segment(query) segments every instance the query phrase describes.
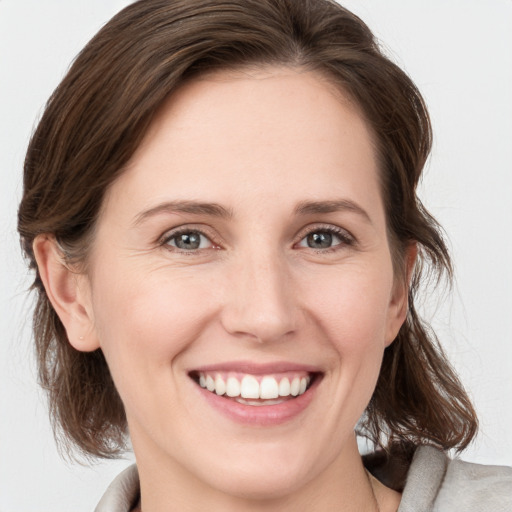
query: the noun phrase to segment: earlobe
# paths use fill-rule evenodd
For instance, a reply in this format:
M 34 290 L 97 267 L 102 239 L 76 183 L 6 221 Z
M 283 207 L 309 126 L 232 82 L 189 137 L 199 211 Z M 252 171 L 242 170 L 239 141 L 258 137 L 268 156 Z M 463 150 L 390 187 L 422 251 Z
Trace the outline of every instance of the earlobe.
M 89 288 L 86 277 L 70 268 L 65 262 L 63 254 L 54 237 L 46 234 L 36 236 L 33 244 L 33 248 L 40 276 L 46 291 L 47 296 L 65 328 L 70 344 L 79 351 L 92 351 L 99 348 L 99 343 L 95 332 L 91 309 Z
M 407 248 L 405 256 L 405 271 L 402 278 L 396 278 L 396 280 L 390 304 L 388 323 L 388 331 L 386 334 L 386 346 L 390 345 L 396 337 L 407 316 L 408 308 L 408 298 L 411 278 L 414 268 L 417 255 L 417 245 L 414 241 Z

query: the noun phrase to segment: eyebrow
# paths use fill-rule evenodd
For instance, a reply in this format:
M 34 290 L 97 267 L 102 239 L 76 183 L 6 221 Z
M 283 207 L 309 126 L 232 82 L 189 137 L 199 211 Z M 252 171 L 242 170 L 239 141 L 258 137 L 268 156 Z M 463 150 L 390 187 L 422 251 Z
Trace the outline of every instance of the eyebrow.
M 216 217 L 224 219 L 230 219 L 234 216 L 232 211 L 216 203 L 211 203 L 199 202 L 188 200 L 181 201 L 169 201 L 161 203 L 140 213 L 136 216 L 133 225 L 137 226 L 148 218 L 155 216 L 162 213 L 173 214 L 184 213 L 198 215 L 204 215 Z M 371 220 L 368 214 L 364 209 L 354 202 L 346 199 L 339 200 L 317 201 L 301 201 L 295 208 L 295 214 L 303 216 L 308 215 L 333 213 L 341 211 L 349 211 L 361 215 L 368 223 L 372 224 Z
M 216 203 L 207 203 L 185 200 L 187 201 L 169 201 L 161 203 L 140 213 L 136 216 L 133 224 L 136 226 L 149 218 L 162 213 L 175 214 L 183 213 L 199 215 L 204 215 L 228 219 L 233 216 L 232 211 Z
M 363 217 L 368 223 L 372 224 L 370 216 L 363 208 L 353 201 L 345 199 L 338 200 L 318 201 L 303 201 L 298 204 L 295 209 L 295 213 L 299 215 L 305 215 L 320 214 L 333 213 L 341 211 L 346 211 L 355 213 Z

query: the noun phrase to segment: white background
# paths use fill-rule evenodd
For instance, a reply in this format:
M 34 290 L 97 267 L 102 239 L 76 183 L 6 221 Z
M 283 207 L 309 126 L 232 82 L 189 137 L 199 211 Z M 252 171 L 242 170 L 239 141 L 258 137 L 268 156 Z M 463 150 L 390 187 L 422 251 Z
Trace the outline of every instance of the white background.
M 464 455 L 465 460 L 512 465 L 512 50 L 512 0 L 350 0 L 343 3 L 362 17 L 383 41 L 394 59 L 411 75 L 427 99 L 434 125 L 435 145 L 422 188 L 422 199 L 447 230 L 456 266 L 456 286 L 452 296 L 443 296 L 439 308 L 432 313 L 438 333 L 476 404 L 482 422 L 478 440 Z M 0 334 L 0 512 L 91 512 L 107 484 L 129 461 L 108 462 L 89 467 L 64 462 L 56 452 L 42 395 L 37 387 L 30 336 L 30 301 L 26 293 L 30 280 L 21 258 L 15 229 L 17 204 L 21 194 L 22 163 L 29 136 L 45 102 L 78 51 L 111 16 L 129 2 L 120 0 L 0 0 Z

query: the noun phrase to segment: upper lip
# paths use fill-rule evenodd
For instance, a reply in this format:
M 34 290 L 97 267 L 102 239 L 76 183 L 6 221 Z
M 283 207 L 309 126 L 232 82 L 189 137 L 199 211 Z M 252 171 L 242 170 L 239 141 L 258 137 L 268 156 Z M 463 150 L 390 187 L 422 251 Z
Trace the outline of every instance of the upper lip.
M 312 373 L 321 373 L 320 367 L 309 365 L 285 361 L 280 361 L 269 363 L 257 363 L 250 361 L 227 361 L 219 363 L 190 368 L 189 372 L 232 372 L 244 373 L 254 375 L 266 375 L 276 373 L 280 373 L 298 371 Z

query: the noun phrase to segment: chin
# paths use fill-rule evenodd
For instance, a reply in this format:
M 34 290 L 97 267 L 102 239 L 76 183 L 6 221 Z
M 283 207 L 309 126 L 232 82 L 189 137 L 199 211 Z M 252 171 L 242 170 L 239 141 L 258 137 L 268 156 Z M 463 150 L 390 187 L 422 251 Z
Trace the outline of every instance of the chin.
M 211 487 L 225 494 L 242 499 L 246 499 L 258 501 L 283 499 L 303 488 L 321 472 L 321 468 L 316 467 L 315 461 L 309 458 L 311 450 L 307 449 L 302 455 L 295 445 L 289 446 L 275 443 L 269 446 L 255 445 L 250 450 L 244 449 L 236 450 L 236 454 L 233 458 L 225 457 L 216 463 L 209 461 L 207 474 L 203 474 L 202 478 L 209 483 Z
M 246 467 L 234 469 L 232 468 L 226 470 L 225 477 L 222 473 L 212 482 L 214 487 L 225 494 L 242 499 L 257 501 L 274 500 L 283 499 L 304 487 L 307 482 L 305 475 L 301 468 L 282 467 L 277 467 L 274 460 L 268 464 L 260 465 L 260 467 Z M 307 474 L 311 480 L 311 474 L 309 471 Z

